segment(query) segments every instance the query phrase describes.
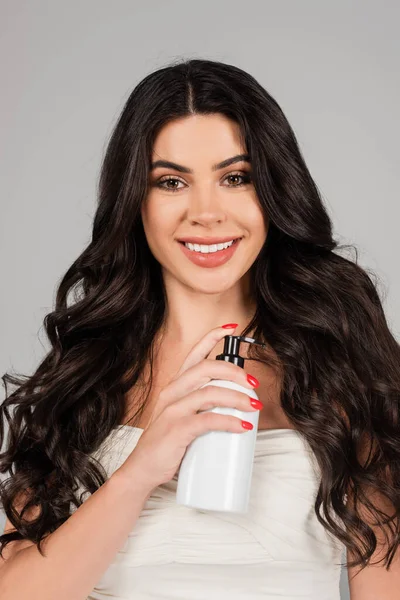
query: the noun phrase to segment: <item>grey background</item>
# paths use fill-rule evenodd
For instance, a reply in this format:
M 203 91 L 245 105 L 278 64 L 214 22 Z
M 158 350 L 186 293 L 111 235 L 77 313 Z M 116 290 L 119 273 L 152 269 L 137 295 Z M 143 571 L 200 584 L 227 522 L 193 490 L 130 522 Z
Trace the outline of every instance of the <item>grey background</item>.
M 76 1 L 0 1 L 0 53 L 1 69 L 0 124 L 1 138 L 0 181 L 1 189 L 0 256 L 2 285 L 0 318 L 1 335 L 0 370 L 31 373 L 48 348 L 41 322 L 53 305 L 56 283 L 90 239 L 90 229 L 95 207 L 95 187 L 100 163 L 109 133 L 130 91 L 143 76 L 177 57 L 204 57 L 235 64 L 253 74 L 279 102 L 295 131 L 312 174 L 322 192 L 340 241 L 357 245 L 362 265 L 374 269 L 381 280 L 388 323 L 398 339 L 400 327 L 400 296 L 398 224 L 399 216 L 399 67 L 400 43 L 397 29 L 400 13 L 397 1 L 302 1 L 190 2 L 179 0 L 149 2 L 84 0 Z M 346 572 L 342 572 L 342 599 L 348 598 Z

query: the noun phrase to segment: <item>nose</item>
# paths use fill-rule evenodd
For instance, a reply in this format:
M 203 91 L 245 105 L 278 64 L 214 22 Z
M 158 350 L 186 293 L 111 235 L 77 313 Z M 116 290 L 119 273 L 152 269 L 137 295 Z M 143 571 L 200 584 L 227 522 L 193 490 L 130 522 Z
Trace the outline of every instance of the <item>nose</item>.
M 203 225 L 209 225 L 218 222 L 224 222 L 227 218 L 226 210 L 222 202 L 219 198 L 217 193 L 209 188 L 206 189 L 198 189 L 192 193 L 187 206 L 187 220 L 191 223 L 199 223 Z

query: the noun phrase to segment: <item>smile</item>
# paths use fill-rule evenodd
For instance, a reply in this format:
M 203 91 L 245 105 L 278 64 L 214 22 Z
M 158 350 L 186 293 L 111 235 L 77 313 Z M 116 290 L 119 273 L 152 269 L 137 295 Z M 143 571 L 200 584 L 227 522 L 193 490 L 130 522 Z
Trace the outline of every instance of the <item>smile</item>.
M 210 246 L 193 244 L 186 244 L 183 242 L 178 242 L 182 250 L 189 260 L 196 265 L 207 268 L 211 268 L 221 266 L 230 260 L 237 249 L 242 238 L 240 238 L 224 244 L 215 244 Z M 192 246 L 192 249 L 186 246 Z M 222 250 L 218 248 L 222 246 Z

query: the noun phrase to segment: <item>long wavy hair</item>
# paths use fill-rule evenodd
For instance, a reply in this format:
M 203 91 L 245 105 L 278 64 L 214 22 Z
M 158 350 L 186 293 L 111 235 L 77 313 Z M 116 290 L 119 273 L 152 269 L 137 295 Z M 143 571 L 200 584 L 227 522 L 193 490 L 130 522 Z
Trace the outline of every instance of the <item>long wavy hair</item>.
M 152 145 L 159 130 L 171 120 L 197 114 L 221 113 L 237 123 L 252 163 L 252 178 L 261 207 L 270 222 L 267 239 L 250 271 L 257 310 L 242 335 L 252 331 L 255 338 L 266 341 L 271 353 L 251 344 L 248 357 L 273 367 L 280 375 L 280 398 L 283 411 L 308 442 L 320 466 L 321 478 L 314 508 L 319 522 L 356 555 L 350 564 L 365 567 L 377 547 L 377 536 L 363 516 L 367 510 L 386 534 L 387 544 L 383 562 L 388 570 L 399 543 L 400 481 L 399 401 L 400 397 L 400 347 L 388 327 L 373 274 L 355 262 L 334 251 L 343 248 L 332 236 L 332 224 L 301 153 L 294 133 L 277 102 L 251 75 L 234 66 L 213 60 L 179 60 L 146 76 L 132 91 L 112 132 L 98 180 L 98 202 L 90 243 L 65 273 L 58 286 L 54 310 L 45 316 L 44 325 L 51 348 L 32 376 L 3 374 L 6 396 L 0 411 L 0 448 L 5 440 L 5 422 L 9 429 L 5 450 L 0 455 L 0 472 L 10 474 L 0 485 L 0 501 L 15 530 L 0 536 L 0 551 L 13 540 L 30 539 L 41 550 L 41 541 L 69 518 L 71 506 L 79 507 L 83 498 L 76 493 L 79 486 L 92 494 L 105 482 L 106 472 L 91 455 L 124 417 L 127 394 L 150 364 L 149 392 L 152 380 L 154 341 L 165 323 L 166 298 L 160 266 L 148 247 L 139 211 L 148 191 Z M 393 508 L 389 517 L 366 491 L 378 490 Z M 24 512 L 36 505 L 39 509 L 36 519 L 24 519 Z M 133 423 L 138 421 L 146 401 L 137 402 Z M 23 510 L 14 508 L 23 497 Z M 9 395 L 7 383 L 16 388 Z

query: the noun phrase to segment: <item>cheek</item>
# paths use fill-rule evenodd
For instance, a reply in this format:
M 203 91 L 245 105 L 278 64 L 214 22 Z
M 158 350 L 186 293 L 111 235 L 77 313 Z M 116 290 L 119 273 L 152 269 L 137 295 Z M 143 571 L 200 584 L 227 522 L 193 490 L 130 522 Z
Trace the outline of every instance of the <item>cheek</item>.
M 260 231 L 260 236 L 263 238 L 264 242 L 266 238 L 267 237 L 269 225 L 269 218 L 262 214 L 259 221 L 260 225 L 259 227 Z
M 160 261 L 165 250 L 166 239 L 173 235 L 173 223 L 169 214 L 168 211 L 158 204 L 154 203 L 147 203 L 141 210 L 141 214 L 144 231 L 146 236 L 147 242 L 153 255 Z
M 152 239 L 156 237 L 155 234 L 159 230 L 161 225 L 163 221 L 163 217 L 161 212 L 154 204 L 148 202 L 145 207 L 142 207 L 141 213 L 143 225 L 146 235 L 147 239 Z
M 152 198 L 151 195 L 141 209 L 142 219 L 144 227 L 150 232 L 155 232 L 167 235 L 173 235 L 177 225 L 182 217 L 182 204 L 180 204 L 175 200 L 162 199 L 158 198 Z
M 251 237 L 255 240 L 258 240 L 263 243 L 266 237 L 268 229 L 269 221 L 266 215 L 262 211 L 258 205 L 259 204 L 254 204 L 250 207 L 249 205 L 244 218 L 245 218 L 245 225 L 249 232 Z

